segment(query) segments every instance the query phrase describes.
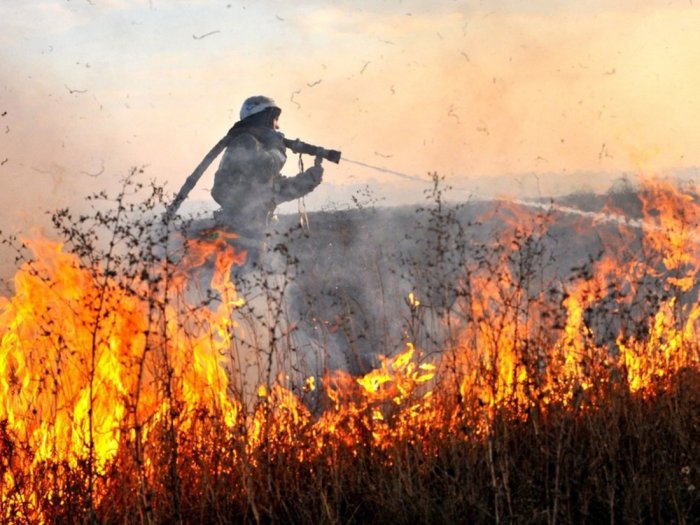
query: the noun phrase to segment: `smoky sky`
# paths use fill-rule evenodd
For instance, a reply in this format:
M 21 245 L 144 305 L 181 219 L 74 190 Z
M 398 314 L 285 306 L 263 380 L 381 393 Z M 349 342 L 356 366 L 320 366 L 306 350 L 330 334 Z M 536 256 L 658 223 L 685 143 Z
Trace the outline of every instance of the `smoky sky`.
M 700 136 L 696 129 L 700 102 L 694 86 L 698 85 L 699 10 L 690 2 L 511 2 L 443 1 L 283 2 L 112 0 L 102 2 L 45 0 L 34 2 L 2 2 L 0 112 L 0 172 L 3 188 L 3 226 L 40 226 L 46 223 L 44 210 L 65 205 L 79 206 L 88 192 L 118 187 L 119 180 L 134 166 L 144 167 L 144 175 L 176 191 L 209 149 L 237 119 L 240 102 L 254 93 L 272 96 L 283 107 L 282 130 L 287 136 L 342 151 L 345 157 L 379 169 L 348 163 L 327 166 L 323 187 L 305 204 L 314 209 L 352 204 L 352 195 L 369 187 L 388 205 L 421 201 L 424 186 L 389 174 L 390 170 L 420 178 L 437 171 L 462 192 L 456 198 L 478 195 L 563 193 L 584 187 L 599 189 L 622 174 L 692 170 L 699 164 Z M 211 170 L 191 193 L 191 200 L 210 205 Z M 283 173 L 294 175 L 297 159 L 291 156 Z

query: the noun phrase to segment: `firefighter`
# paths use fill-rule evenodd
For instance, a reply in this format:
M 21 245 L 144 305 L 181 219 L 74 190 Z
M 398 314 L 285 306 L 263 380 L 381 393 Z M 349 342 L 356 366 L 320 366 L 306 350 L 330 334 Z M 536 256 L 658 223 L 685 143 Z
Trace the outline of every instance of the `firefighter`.
M 264 240 L 266 229 L 277 205 L 281 203 L 302 197 L 315 189 L 321 182 L 323 173 L 322 160 L 325 150 L 319 148 L 313 166 L 291 178 L 280 174 L 286 160 L 284 136 L 279 130 L 280 107 L 269 97 L 253 96 L 243 101 L 239 119 L 228 134 L 233 137 L 226 149 L 216 172 L 211 195 L 222 208 L 214 214 L 219 226 L 238 235 L 236 244 L 248 251 L 248 263 L 256 263 Z

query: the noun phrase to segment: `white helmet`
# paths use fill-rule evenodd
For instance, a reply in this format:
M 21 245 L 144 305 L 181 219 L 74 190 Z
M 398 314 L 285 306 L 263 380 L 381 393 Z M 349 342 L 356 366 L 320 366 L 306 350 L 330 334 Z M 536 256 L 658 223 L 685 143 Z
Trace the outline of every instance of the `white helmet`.
M 244 101 L 240 110 L 240 119 L 242 120 L 248 117 L 261 112 L 269 108 L 275 108 L 281 112 L 281 109 L 277 105 L 273 99 L 265 96 L 253 96 L 248 98 Z

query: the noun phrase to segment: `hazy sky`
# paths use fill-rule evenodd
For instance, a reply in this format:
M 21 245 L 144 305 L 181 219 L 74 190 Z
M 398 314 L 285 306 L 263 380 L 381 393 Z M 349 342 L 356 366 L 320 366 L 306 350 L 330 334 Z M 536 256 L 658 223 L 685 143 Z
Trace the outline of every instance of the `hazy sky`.
M 545 192 L 595 186 L 600 174 L 693 170 L 700 162 L 700 0 L 662 1 L 455 1 L 365 0 L 356 1 L 126 0 L 3 0 L 0 4 L 0 205 L 4 208 L 0 226 L 32 224 L 43 211 L 75 202 L 91 191 L 111 187 L 133 166 L 146 166 L 145 175 L 167 185 L 174 193 L 210 148 L 237 119 L 242 99 L 255 94 L 271 95 L 283 108 L 281 126 L 287 136 L 341 150 L 345 158 L 420 177 L 435 170 L 458 186 L 479 193 L 532 191 L 539 179 Z M 341 161 L 341 165 L 328 164 L 323 185 L 309 202 L 317 208 L 349 201 L 350 194 L 365 184 L 391 202 L 421 201 L 424 185 Z M 213 170 L 209 171 L 191 194 L 193 200 L 208 200 Z M 291 156 L 283 173 L 294 174 L 298 159 Z

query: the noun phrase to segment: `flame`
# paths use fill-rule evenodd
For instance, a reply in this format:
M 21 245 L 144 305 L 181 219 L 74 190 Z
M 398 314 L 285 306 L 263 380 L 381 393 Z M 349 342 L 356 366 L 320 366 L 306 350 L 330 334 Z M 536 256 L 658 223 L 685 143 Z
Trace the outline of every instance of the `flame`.
M 74 468 L 85 462 L 93 475 L 103 475 L 123 444 L 143 441 L 168 419 L 177 419 L 183 430 L 192 427 L 189 419 L 196 410 L 204 410 L 217 414 L 230 426 L 237 420 L 241 407 L 227 395 L 228 379 L 222 364 L 230 341 L 231 309 L 241 305 L 230 282 L 225 277 L 236 259 L 230 249 L 220 252 L 212 286 L 220 291 L 224 299 L 215 312 L 204 309 L 178 311 L 175 302 L 159 302 L 147 276 L 138 277 L 127 287 L 117 282 L 106 272 L 83 266 L 75 255 L 64 252 L 61 244 L 36 240 L 28 242 L 35 260 L 22 266 L 15 277 L 15 296 L 3 301 L 0 322 L 2 337 L 0 345 L 0 417 L 6 433 L 23 446 L 18 467 L 36 473 L 47 460 Z M 4 487 L 16 487 L 19 482 L 16 470 L 10 468 L 4 471 Z M 3 498 L 26 496 L 11 491 L 2 494 Z M 173 281 L 185 282 L 183 275 L 173 274 Z M 172 403 L 175 399 L 182 401 L 176 408 Z M 159 376 L 165 367 L 168 377 Z
M 81 471 L 93 510 L 109 500 L 111 476 L 117 467 L 137 473 L 129 484 L 134 494 L 173 492 L 163 465 L 174 465 L 183 472 L 228 476 L 239 481 L 234 490 L 248 493 L 254 472 L 290 458 L 301 464 L 328 465 L 369 454 L 390 466 L 401 461 L 401 443 L 435 456 L 444 440 L 487 439 L 496 415 L 523 421 L 535 410 L 544 413 L 557 406 L 577 414 L 603 404 L 613 385 L 646 398 L 664 389 L 680 370 L 699 367 L 696 328 L 700 312 L 697 296 L 698 241 L 695 234 L 699 214 L 697 201 L 670 185 L 649 181 L 643 194 L 644 221 L 624 232 L 620 249 L 593 262 L 584 273 L 560 284 L 556 301 L 531 282 L 538 269 L 525 266 L 553 218 L 539 215 L 532 230 L 525 227 L 527 213 L 513 206 L 514 233 L 497 237 L 506 250 L 493 250 L 493 260 L 468 263 L 456 310 L 464 313 L 450 342 L 438 356 L 428 359 L 418 343 L 410 339 L 396 355 L 380 357 L 376 368 L 357 378 L 339 369 L 304 377 L 297 390 L 281 372 L 275 380 L 259 383 L 247 400 L 232 385 L 231 369 L 241 365 L 231 350 L 238 328 L 235 314 L 244 304 L 230 278 L 232 265 L 241 263 L 245 255 L 232 250 L 222 235 L 214 235 L 187 243 L 186 257 L 175 266 L 165 261 L 158 267 L 122 280 L 107 269 L 87 265 L 58 244 L 43 240 L 29 242 L 35 258 L 17 271 L 14 296 L 0 302 L 0 436 L 2 517 L 10 522 L 18 507 L 35 522 L 45 521 L 46 513 L 69 489 L 58 475 L 47 486 L 41 479 L 49 466 L 63 473 Z M 192 270 L 214 257 L 211 288 L 218 293 L 216 303 L 205 307 L 187 299 Z M 606 339 L 590 317 L 595 308 L 619 321 L 617 333 Z M 405 302 L 415 318 L 425 306 L 412 291 Z

